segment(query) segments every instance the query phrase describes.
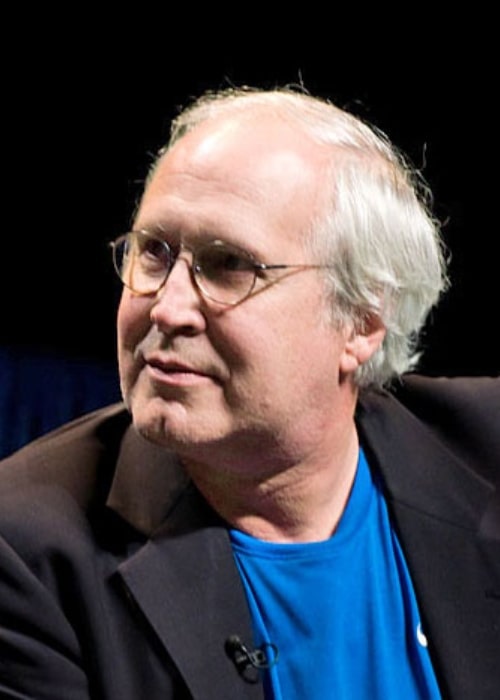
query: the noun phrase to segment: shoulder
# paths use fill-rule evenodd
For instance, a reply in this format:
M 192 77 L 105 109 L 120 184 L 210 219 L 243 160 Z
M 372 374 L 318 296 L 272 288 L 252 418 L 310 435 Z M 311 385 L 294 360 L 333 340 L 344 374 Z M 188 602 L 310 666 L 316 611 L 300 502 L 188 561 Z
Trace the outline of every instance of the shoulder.
M 409 374 L 405 376 L 391 388 L 391 392 L 405 404 L 417 411 L 441 410 L 459 415 L 463 419 L 465 415 L 472 418 L 480 417 L 484 420 L 492 412 L 491 419 L 500 415 L 500 377 L 430 377 Z
M 118 402 L 85 414 L 66 423 L 34 440 L 10 455 L 0 460 L 0 474 L 8 470 L 14 465 L 18 466 L 47 457 L 51 458 L 65 452 L 69 446 L 76 448 L 92 444 L 96 447 L 117 430 L 122 432 L 131 420 L 123 403 Z
M 499 477 L 500 451 L 500 377 L 432 377 L 410 374 L 403 377 L 391 386 L 389 390 L 380 392 L 367 392 L 360 400 L 365 414 L 379 416 L 382 421 L 394 422 L 406 428 L 406 438 L 411 444 L 415 438 L 411 428 L 418 424 L 426 430 L 417 434 L 440 443 L 456 455 L 475 465 L 475 470 L 489 480 L 496 481 Z
M 90 507 L 98 492 L 112 477 L 123 434 L 130 422 L 129 414 L 121 403 L 95 411 L 66 424 L 32 442 L 0 462 L 0 523 L 18 524 L 28 528 L 30 523 L 41 525 L 45 513 L 58 513 L 64 520 L 64 511 L 70 508 L 84 512 Z
M 427 377 L 415 375 L 409 375 L 393 388 L 393 395 L 417 416 L 456 444 L 461 444 L 465 449 L 470 448 L 485 454 L 500 456 L 500 378 L 490 377 Z

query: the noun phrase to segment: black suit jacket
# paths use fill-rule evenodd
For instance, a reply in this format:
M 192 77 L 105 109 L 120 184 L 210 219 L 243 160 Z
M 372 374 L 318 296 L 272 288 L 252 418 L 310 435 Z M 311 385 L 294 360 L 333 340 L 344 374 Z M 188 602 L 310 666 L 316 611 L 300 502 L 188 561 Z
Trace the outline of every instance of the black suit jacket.
M 21 450 L 0 464 L 0 696 L 8 698 L 124 700 L 186 698 L 201 700 L 263 700 L 262 684 L 245 682 L 224 650 L 225 641 L 234 633 L 252 647 L 251 620 L 224 523 L 211 511 L 181 469 L 174 456 L 137 436 L 122 405 L 116 405 L 86 416 Z M 458 700 L 498 700 L 500 692 L 500 379 L 429 379 L 409 376 L 394 392 L 366 392 L 359 401 L 356 423 L 371 466 L 382 473 L 389 507 L 409 564 L 443 698 Z

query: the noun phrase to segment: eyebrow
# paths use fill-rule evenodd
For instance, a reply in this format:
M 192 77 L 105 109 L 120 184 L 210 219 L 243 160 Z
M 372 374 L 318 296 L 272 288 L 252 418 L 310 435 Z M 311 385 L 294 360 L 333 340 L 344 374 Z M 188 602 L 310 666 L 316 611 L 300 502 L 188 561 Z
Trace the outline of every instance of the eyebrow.
M 207 229 L 200 229 L 196 233 L 191 232 L 186 236 L 179 232 L 179 228 L 165 221 L 153 221 L 149 222 L 146 220 L 142 225 L 135 221 L 131 230 L 142 231 L 148 234 L 159 238 L 174 246 L 178 246 L 180 242 L 184 241 L 189 246 L 199 246 L 217 240 L 227 244 L 236 248 L 247 254 L 257 262 L 263 262 L 266 256 L 262 251 L 257 251 L 252 245 L 251 241 L 243 241 L 235 240 L 235 236 L 223 231 L 215 232 L 211 232 Z

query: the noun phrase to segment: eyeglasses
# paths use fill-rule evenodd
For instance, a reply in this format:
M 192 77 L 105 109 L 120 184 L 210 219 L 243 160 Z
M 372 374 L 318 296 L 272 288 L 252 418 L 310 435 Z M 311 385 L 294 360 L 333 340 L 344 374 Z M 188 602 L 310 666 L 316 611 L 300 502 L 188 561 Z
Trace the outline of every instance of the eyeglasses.
M 328 266 L 313 264 L 274 264 L 270 265 L 258 262 L 247 252 L 234 246 L 219 240 L 213 240 L 193 250 L 184 246 L 175 249 L 165 241 L 143 231 L 132 231 L 121 236 L 111 243 L 114 267 L 122 283 L 138 295 L 149 295 L 157 293 L 165 283 L 182 250 L 189 250 L 192 254 L 190 269 L 192 278 L 196 286 L 203 296 L 218 304 L 227 305 L 236 305 L 252 294 L 258 274 L 269 270 L 286 269 L 314 269 Z

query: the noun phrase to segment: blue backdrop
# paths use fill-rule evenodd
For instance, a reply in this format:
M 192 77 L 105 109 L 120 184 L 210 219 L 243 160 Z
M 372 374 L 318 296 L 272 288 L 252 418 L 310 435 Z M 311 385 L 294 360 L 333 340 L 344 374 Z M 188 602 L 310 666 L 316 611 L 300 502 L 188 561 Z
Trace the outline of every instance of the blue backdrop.
M 120 399 L 117 367 L 91 360 L 62 357 L 35 351 L 0 346 L 0 458 L 8 455 L 26 443 L 71 419 L 97 408 Z

